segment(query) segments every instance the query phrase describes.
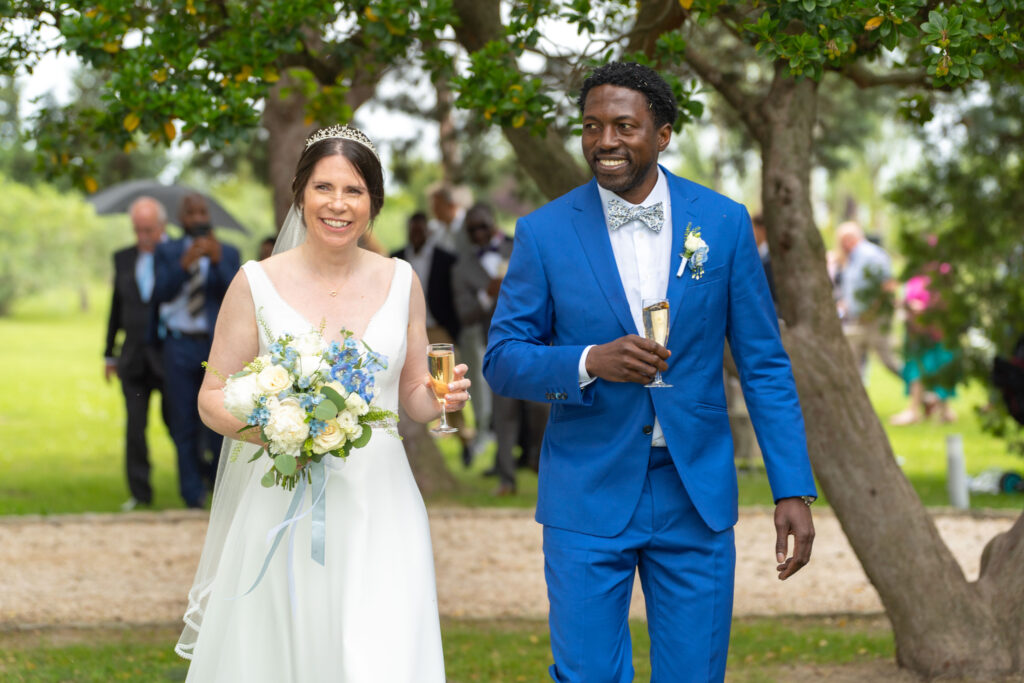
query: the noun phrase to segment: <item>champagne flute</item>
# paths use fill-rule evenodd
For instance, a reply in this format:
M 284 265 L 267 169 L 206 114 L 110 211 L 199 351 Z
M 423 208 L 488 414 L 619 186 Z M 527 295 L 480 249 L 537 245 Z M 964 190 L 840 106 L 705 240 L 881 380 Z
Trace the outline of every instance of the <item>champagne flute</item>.
M 666 346 L 669 330 L 669 301 L 663 298 L 652 299 L 644 298 L 642 302 L 642 313 L 645 337 L 663 346 Z M 657 370 L 653 381 L 643 386 L 650 388 L 668 388 L 673 386 L 664 382 L 661 375 L 661 371 Z
M 446 417 L 447 412 L 445 395 L 449 392 L 449 384 L 454 380 L 454 349 L 452 343 L 434 343 L 427 346 L 428 368 L 431 378 L 432 387 L 436 398 L 441 404 L 442 408 L 439 425 L 430 431 L 435 434 L 447 434 L 457 432 L 456 428 L 449 426 Z

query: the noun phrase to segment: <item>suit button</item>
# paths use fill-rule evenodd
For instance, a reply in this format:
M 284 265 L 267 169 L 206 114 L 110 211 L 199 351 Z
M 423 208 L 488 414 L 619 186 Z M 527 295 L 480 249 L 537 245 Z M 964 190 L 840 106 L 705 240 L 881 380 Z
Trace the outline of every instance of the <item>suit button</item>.
M 651 435 L 653 431 L 653 426 L 651 425 L 644 425 L 642 430 L 644 435 Z

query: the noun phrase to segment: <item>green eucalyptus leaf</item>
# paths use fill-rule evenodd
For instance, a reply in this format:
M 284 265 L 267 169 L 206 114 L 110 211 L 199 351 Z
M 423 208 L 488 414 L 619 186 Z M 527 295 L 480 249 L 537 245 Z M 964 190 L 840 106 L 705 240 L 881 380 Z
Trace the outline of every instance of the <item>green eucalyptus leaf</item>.
M 321 403 L 317 405 L 314 411 L 314 415 L 317 419 L 326 421 L 335 418 L 339 411 L 339 405 L 332 398 L 325 398 Z M 331 390 L 334 394 L 338 393 Z M 344 405 L 343 401 L 340 405 Z
M 366 425 L 363 425 L 363 429 L 360 435 L 355 439 L 351 441 L 353 448 L 362 448 L 368 443 L 372 434 L 372 428 Z
M 274 486 L 276 482 L 276 478 L 274 468 L 265 473 L 261 479 L 261 485 L 264 487 L 269 488 Z
M 287 454 L 281 454 L 274 457 L 274 467 L 277 471 L 286 476 L 289 476 L 295 473 L 297 466 L 296 458 Z

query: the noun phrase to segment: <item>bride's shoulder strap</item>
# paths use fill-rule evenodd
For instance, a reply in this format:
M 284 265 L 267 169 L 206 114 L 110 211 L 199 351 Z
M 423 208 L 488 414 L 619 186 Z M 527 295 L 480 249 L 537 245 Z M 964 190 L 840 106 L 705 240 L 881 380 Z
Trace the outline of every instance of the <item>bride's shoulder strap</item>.
M 250 260 L 243 264 L 242 269 L 246 276 L 254 302 L 272 286 L 266 272 L 260 263 L 254 260 Z

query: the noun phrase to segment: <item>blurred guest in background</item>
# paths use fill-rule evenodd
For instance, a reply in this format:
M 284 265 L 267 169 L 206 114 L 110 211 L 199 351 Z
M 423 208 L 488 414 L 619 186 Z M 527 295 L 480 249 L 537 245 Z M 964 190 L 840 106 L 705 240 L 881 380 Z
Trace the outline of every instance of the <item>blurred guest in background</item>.
M 954 422 L 957 417 L 947 401 L 955 396 L 957 353 L 945 346 L 941 329 L 928 321 L 929 314 L 941 309 L 941 302 L 938 296 L 929 290 L 933 274 L 940 277 L 949 273 L 951 268 L 948 263 L 928 265 L 924 272 L 909 279 L 905 285 L 903 301 L 906 317 L 903 376 L 910 401 L 908 407 L 890 418 L 890 423 L 897 426 L 912 424 L 934 414 L 942 422 Z
M 429 232 L 427 215 L 422 212 L 416 212 L 407 219 L 407 245 L 391 254 L 392 257 L 401 258 L 409 262 L 419 278 L 424 290 L 426 305 L 426 326 L 429 343 L 454 343 L 458 340 L 461 326 L 455 307 L 452 280 L 452 273 L 457 257 L 435 241 Z M 471 430 L 466 428 L 463 410 L 448 414 L 448 422 L 459 429 L 457 434 L 463 445 L 462 460 L 466 467 L 472 462 L 472 442 L 475 435 Z M 460 362 L 465 362 L 461 352 L 459 348 Z
M 840 224 L 837 229 L 837 239 L 845 261 L 840 274 L 838 308 L 846 338 L 850 344 L 865 382 L 867 378 L 867 354 L 873 350 L 888 370 L 898 376 L 902 376 L 901 366 L 894 357 L 889 340 L 897 284 L 892 275 L 891 259 L 883 248 L 866 239 L 860 225 L 853 221 Z
M 261 241 L 259 248 L 258 256 L 257 260 L 261 261 L 271 256 L 276 242 L 276 236 L 268 236 Z
M 125 399 L 126 417 L 125 464 L 130 497 L 120 508 L 127 512 L 141 505 L 151 505 L 153 496 L 150 477 L 151 470 L 146 433 L 150 397 L 153 391 L 162 391 L 163 373 L 161 353 L 158 346 L 147 341 L 147 330 L 151 319 L 150 302 L 154 285 L 154 250 L 165 237 L 166 212 L 162 204 L 150 197 L 141 197 L 131 205 L 129 213 L 136 240 L 136 245 L 114 253 L 114 281 L 105 348 L 105 378 L 108 383 L 113 375 L 119 378 Z M 125 332 L 119 351 L 115 349 L 119 331 Z M 166 423 L 166 400 L 162 404 Z
M 167 404 L 168 426 L 177 451 L 180 494 L 188 508 L 202 508 L 205 502 L 207 486 L 212 486 L 222 441 L 221 437 L 203 425 L 199 416 L 197 401 L 205 371 L 201 364 L 208 358 L 216 320 L 227 287 L 241 265 L 238 249 L 217 240 L 212 231 L 207 204 L 202 195 L 194 194 L 184 197 L 180 212 L 180 222 L 185 232 L 183 238 L 160 244 L 155 251 L 155 280 L 152 302 L 162 304 L 157 329 L 163 339 L 165 378 L 164 400 Z
M 464 227 L 469 242 L 474 248 L 474 253 L 459 258 L 453 272 L 453 284 L 456 308 L 463 326 L 479 325 L 486 335 L 513 247 L 514 241 L 497 227 L 493 211 L 487 203 L 478 203 L 468 210 L 465 216 Z M 482 394 L 491 394 L 492 419 L 497 447 L 494 470 L 500 482 L 494 495 L 510 495 L 516 492 L 516 461 L 513 454 L 514 447 L 522 440 L 523 463 L 536 469 L 548 409 L 547 405 L 495 395 L 485 383 L 486 388 L 474 392 L 474 404 L 478 404 Z

